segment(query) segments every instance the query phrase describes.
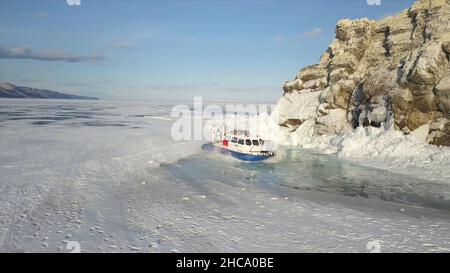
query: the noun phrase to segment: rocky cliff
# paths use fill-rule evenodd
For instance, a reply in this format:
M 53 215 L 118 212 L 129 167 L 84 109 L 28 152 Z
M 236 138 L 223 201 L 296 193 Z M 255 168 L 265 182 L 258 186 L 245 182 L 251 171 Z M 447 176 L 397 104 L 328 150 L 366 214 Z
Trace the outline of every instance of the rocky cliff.
M 340 133 L 361 126 L 388 127 L 408 134 L 413 133 L 433 144 L 450 146 L 450 0 L 420 0 L 408 9 L 398 14 L 375 21 L 367 19 L 351 20 L 345 19 L 338 22 L 336 28 L 336 36 L 326 52 L 321 56 L 319 64 L 306 67 L 299 71 L 294 80 L 288 81 L 283 85 L 284 94 L 278 103 L 279 123 L 293 131 L 307 120 L 313 121 L 314 133 L 318 135 Z

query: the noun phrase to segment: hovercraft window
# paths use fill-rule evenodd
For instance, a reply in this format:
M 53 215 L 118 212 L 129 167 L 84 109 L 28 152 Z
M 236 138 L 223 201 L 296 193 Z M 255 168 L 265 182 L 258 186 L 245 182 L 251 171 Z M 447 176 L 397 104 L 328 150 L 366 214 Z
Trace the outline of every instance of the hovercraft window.
M 252 144 L 251 140 L 250 139 L 246 139 L 246 145 L 251 146 Z
M 244 139 L 239 139 L 238 142 L 238 144 L 244 145 Z
M 238 138 L 234 137 L 231 139 L 231 143 L 237 143 L 237 139 Z
M 252 140 L 253 145 L 258 146 L 259 146 L 259 144 L 258 140 Z

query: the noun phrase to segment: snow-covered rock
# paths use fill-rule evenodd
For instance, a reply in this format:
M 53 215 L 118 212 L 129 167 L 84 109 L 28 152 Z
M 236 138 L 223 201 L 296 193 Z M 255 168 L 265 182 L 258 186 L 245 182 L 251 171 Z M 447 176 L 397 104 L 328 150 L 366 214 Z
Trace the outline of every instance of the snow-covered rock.
M 336 28 L 336 37 L 327 50 L 321 57 L 319 64 L 308 66 L 299 71 L 294 80 L 286 82 L 283 88 L 284 92 L 272 115 L 281 126 L 280 143 L 314 150 L 319 153 L 335 154 L 339 157 L 396 172 L 411 174 L 428 179 L 450 181 L 450 146 L 450 133 L 450 23 L 450 0 L 419 0 L 410 8 L 395 15 L 374 21 L 365 18 L 357 20 L 344 19 L 338 22 Z
M 312 118 L 318 117 L 317 110 L 320 103 L 319 100 L 320 92 L 313 92 L 310 90 L 304 90 L 302 93 L 294 92 L 287 93 L 281 97 L 276 106 L 273 113 L 273 116 L 278 117 L 279 124 L 286 127 L 290 127 L 292 125 L 300 125 L 303 121 Z
M 336 37 L 327 50 L 321 57 L 319 64 L 309 66 L 301 69 L 293 80 L 287 81 L 283 87 L 285 93 L 278 103 L 279 124 L 293 131 L 309 118 L 315 122 L 316 134 L 334 134 L 348 131 L 359 126 L 371 126 L 378 127 L 391 121 L 394 129 L 408 134 L 420 128 L 420 138 L 432 144 L 450 146 L 449 116 L 450 112 L 450 66 L 449 62 L 450 42 L 450 0 L 419 0 L 410 8 L 395 15 L 375 21 L 366 18 L 355 20 L 344 19 L 338 22 L 336 28 Z M 439 120 L 445 124 L 438 129 L 425 131 L 426 126 Z

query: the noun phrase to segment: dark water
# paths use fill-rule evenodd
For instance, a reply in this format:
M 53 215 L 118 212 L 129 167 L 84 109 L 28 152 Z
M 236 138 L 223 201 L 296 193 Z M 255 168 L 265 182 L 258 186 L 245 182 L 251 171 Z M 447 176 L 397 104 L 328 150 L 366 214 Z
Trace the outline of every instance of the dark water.
M 258 162 L 244 163 L 240 161 L 226 158 L 224 155 L 200 154 L 179 161 L 175 164 L 165 166 L 175 178 L 186 181 L 190 181 L 198 187 L 207 182 L 213 180 L 244 187 L 246 183 L 254 183 L 264 187 L 287 189 L 291 191 L 312 192 L 323 192 L 334 195 L 346 196 L 358 199 L 368 199 L 450 211 L 450 187 L 442 183 L 420 179 L 410 176 L 397 174 L 374 168 L 358 166 L 347 161 L 341 160 L 332 155 L 317 155 L 295 149 L 286 149 L 278 162 Z

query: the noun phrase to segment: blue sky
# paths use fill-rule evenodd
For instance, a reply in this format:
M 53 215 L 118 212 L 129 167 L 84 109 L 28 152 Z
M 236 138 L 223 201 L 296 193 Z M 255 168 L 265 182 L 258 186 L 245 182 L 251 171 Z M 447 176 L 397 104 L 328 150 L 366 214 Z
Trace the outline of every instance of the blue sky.
M 413 0 L 382 0 L 379 6 L 368 5 L 366 0 L 342 0 L 290 1 L 262 0 L 206 1 L 88 0 L 81 0 L 81 6 L 69 6 L 65 0 L 0 0 L 0 80 L 9 81 L 15 84 L 117 100 L 167 100 L 188 99 L 194 96 L 202 96 L 207 100 L 274 100 L 282 94 L 281 88 L 283 81 L 292 79 L 301 67 L 316 63 L 334 37 L 335 24 L 339 19 L 365 17 L 376 19 L 402 10 L 413 4 Z

